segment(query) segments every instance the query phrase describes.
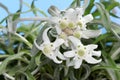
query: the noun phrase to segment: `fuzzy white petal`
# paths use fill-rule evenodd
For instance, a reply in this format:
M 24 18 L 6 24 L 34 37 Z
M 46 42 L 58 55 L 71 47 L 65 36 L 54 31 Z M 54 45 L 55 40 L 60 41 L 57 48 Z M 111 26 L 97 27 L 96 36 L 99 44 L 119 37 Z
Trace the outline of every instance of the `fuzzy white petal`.
M 97 37 L 101 34 L 101 30 L 84 30 L 86 31 L 82 31 L 82 34 L 83 38 L 87 38 L 85 39 Z
M 72 8 L 71 8 L 67 10 L 66 11 L 64 16 L 68 18 L 74 17 L 73 16 L 74 9 Z
M 66 47 L 69 47 L 68 40 L 66 40 L 64 44 Z
M 86 48 L 88 50 L 93 50 L 97 48 L 98 46 L 99 45 L 91 44 L 89 45 L 87 45 Z
M 71 60 L 69 59 L 66 60 L 66 64 L 69 68 L 69 66 L 74 66 L 75 60 L 73 59 Z
M 76 69 L 80 68 L 80 67 L 82 63 L 82 59 L 76 59 L 75 62 L 74 68 Z
M 65 60 L 66 59 L 64 55 L 59 51 L 57 49 L 56 54 L 56 56 L 60 59 Z
M 60 46 L 61 45 L 65 42 L 63 39 L 58 39 L 60 38 L 56 39 L 54 43 L 53 43 L 55 48 Z
M 88 39 L 90 38 L 85 34 L 83 33 L 86 31 L 81 31 L 81 38 Z
M 50 17 L 49 20 L 50 23 L 58 24 L 58 23 L 60 19 L 60 17 Z
M 63 53 L 65 57 L 74 57 L 75 55 L 75 51 L 68 51 Z
M 55 27 L 58 35 L 62 33 L 62 31 L 59 26 L 56 25 Z
M 46 29 L 45 29 L 43 33 L 43 36 L 42 37 L 44 42 L 50 42 L 49 38 L 48 37 L 47 32 L 50 31 L 48 30 L 52 28 L 50 27 Z
M 79 16 L 82 16 L 84 13 L 83 8 L 76 8 L 76 10 L 75 10 L 78 15 L 79 13 Z
M 58 58 L 54 55 L 51 55 L 51 58 L 54 62 L 59 64 L 63 62 L 62 61 L 57 59 Z
M 98 59 L 96 59 L 91 56 L 87 55 L 85 59 L 84 59 L 87 63 L 94 64 L 98 63 L 102 61 L 102 59 L 96 60 Z
M 82 44 L 79 39 L 73 36 L 69 36 L 68 38 L 74 45 L 75 46 L 82 45 Z
M 85 23 L 87 23 L 93 20 L 93 18 L 92 14 L 89 14 L 85 16 L 84 15 L 83 19 Z
M 92 51 L 92 55 L 95 56 L 100 57 L 101 55 L 101 51 Z

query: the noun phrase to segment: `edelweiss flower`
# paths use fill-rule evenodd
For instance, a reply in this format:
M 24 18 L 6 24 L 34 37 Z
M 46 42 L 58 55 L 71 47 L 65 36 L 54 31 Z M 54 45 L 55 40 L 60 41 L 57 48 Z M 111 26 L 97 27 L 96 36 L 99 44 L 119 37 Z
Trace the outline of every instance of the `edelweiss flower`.
M 51 59 L 56 63 L 60 63 L 63 62 L 61 61 L 65 59 L 65 58 L 61 53 L 59 50 L 60 44 L 61 46 L 64 42 L 64 40 L 59 38 L 54 41 L 55 42 L 50 42 L 50 41 L 47 35 L 48 30 L 52 28 L 48 28 L 43 32 L 43 36 L 42 39 L 43 37 L 43 42 L 40 46 L 35 42 L 37 41 L 34 42 L 37 48 L 42 51 L 44 55 Z M 57 58 L 62 59 L 62 60 L 58 60 Z
M 95 50 L 97 47 L 97 45 L 93 44 L 87 45 L 83 45 L 80 39 L 83 38 L 87 39 L 96 37 L 100 35 L 101 33 L 101 31 L 99 30 L 90 30 L 85 27 L 87 27 L 87 23 L 93 20 L 93 16 L 90 14 L 83 16 L 84 12 L 83 8 L 72 8 L 65 10 L 67 11 L 62 12 L 57 9 L 58 8 L 51 7 L 49 10 L 50 14 L 54 17 L 49 18 L 50 23 L 49 23 L 52 27 L 45 29 L 45 30 L 42 37 L 43 39 L 43 43 L 39 46 L 36 42 L 36 41 L 34 42 L 37 48 L 42 51 L 44 55 L 51 59 L 56 63 L 62 63 L 62 60 L 66 60 L 67 67 L 68 66 L 74 66 L 75 69 L 79 68 L 82 63 L 82 62 L 84 59 L 87 63 L 94 64 L 101 62 L 101 59 L 98 60 L 94 58 L 94 56 L 99 57 L 100 57 L 101 53 L 101 51 L 95 51 Z M 56 40 L 53 42 L 51 42 L 47 34 L 47 33 L 51 28 L 56 30 L 57 34 L 57 36 L 55 33 Z M 67 51 L 63 53 L 61 53 L 59 49 L 60 47 Z M 62 45 L 63 44 L 65 45 Z M 72 50 L 69 50 L 70 49 Z
M 87 63 L 94 64 L 101 62 L 101 59 L 98 60 L 93 57 L 94 56 L 100 57 L 99 56 L 101 55 L 101 51 L 95 51 L 93 50 L 97 48 L 97 45 L 93 44 L 88 45 L 84 46 L 85 45 L 81 44 L 80 40 L 72 36 L 70 36 L 69 39 L 72 43 L 74 47 L 71 51 L 64 52 L 64 56 L 68 58 L 73 58 L 70 62 L 70 59 L 68 59 L 67 64 L 67 66 L 75 66 L 73 67 L 77 69 L 78 68 L 79 68 L 82 63 L 82 62 L 84 59 Z
M 88 30 L 86 27 L 86 23 L 87 23 L 93 20 L 93 16 L 90 14 L 87 15 L 83 17 L 83 8 L 74 8 L 76 9 L 71 8 L 69 9 L 63 12 L 65 13 L 61 14 L 59 13 L 58 15 L 60 16 L 57 16 L 50 18 L 50 20 L 54 25 L 55 23 L 56 32 L 57 30 L 58 35 L 67 41 L 67 36 L 74 36 L 80 39 L 81 38 L 83 38 L 87 39 L 96 37 L 100 35 L 101 33 L 101 31 L 99 30 Z

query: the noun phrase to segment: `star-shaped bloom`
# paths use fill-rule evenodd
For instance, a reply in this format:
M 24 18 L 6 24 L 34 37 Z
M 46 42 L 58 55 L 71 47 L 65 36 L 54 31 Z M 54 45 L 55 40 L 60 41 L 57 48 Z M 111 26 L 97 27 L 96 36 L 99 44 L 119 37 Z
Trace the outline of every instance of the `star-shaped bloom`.
M 63 59 L 64 60 L 65 60 L 65 56 L 64 58 L 63 54 L 61 54 L 60 50 L 59 52 L 59 48 L 64 42 L 64 40 L 59 38 L 58 38 L 53 42 L 50 41 L 48 37 L 47 32 L 52 28 L 47 28 L 43 33 L 43 38 L 42 36 L 43 40 L 43 42 L 40 46 L 35 42 L 37 41 L 34 42 L 37 48 L 42 51 L 44 55 L 51 59 L 56 63 L 61 63 Z M 58 58 L 60 59 L 62 60 L 58 60 Z
M 68 9 L 61 14 L 59 12 L 58 16 L 51 17 L 50 20 L 55 26 L 55 28 L 57 32 L 57 33 L 60 37 L 63 36 L 65 37 L 61 37 L 65 40 L 66 45 L 68 41 L 67 42 L 67 37 L 70 36 L 76 36 L 74 37 L 81 39 L 79 38 L 83 38 L 87 39 L 96 37 L 100 35 L 101 33 L 101 31 L 99 30 L 90 30 L 86 28 L 86 24 L 91 21 L 93 20 L 93 16 L 90 14 L 83 16 L 84 12 L 83 14 L 84 11 L 82 7 L 81 8 L 77 8 L 73 9 L 73 8 Z
M 74 68 L 78 69 L 76 68 L 80 68 L 81 65 L 83 60 L 85 60 L 87 63 L 94 64 L 101 62 L 101 59 L 98 60 L 93 57 L 93 56 L 100 57 L 101 53 L 101 51 L 95 51 L 94 49 L 98 48 L 97 47 L 97 45 L 93 44 L 88 45 L 84 46 L 80 41 L 80 40 L 72 36 L 70 36 L 69 39 L 72 43 L 74 47 L 73 48 L 71 51 L 64 52 L 64 56 L 68 58 L 72 58 L 72 60 L 68 59 L 67 58 L 68 62 L 67 60 L 67 66 L 74 66 Z

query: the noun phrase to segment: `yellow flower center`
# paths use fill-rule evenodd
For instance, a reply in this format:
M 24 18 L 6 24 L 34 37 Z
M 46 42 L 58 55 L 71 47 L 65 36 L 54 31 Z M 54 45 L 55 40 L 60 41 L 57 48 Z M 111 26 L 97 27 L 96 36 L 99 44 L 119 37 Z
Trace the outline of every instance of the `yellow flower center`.
M 65 40 L 67 37 L 65 33 L 61 33 L 60 35 L 60 39 L 61 38 Z
M 43 51 L 43 52 L 47 54 L 47 53 L 51 53 L 52 51 L 53 44 L 49 44 L 51 45 L 45 45 Z
M 82 22 L 80 21 L 78 21 L 77 24 L 79 27 L 82 27 Z
M 69 22 L 68 24 L 68 28 L 73 29 L 75 28 L 75 26 L 73 22 Z
M 81 36 L 79 32 L 74 32 L 73 36 L 77 37 L 75 38 L 80 38 Z
M 60 26 L 61 29 L 65 29 L 67 26 L 67 22 L 64 20 L 60 21 L 59 20 Z
M 81 48 L 77 51 L 77 52 L 80 57 L 84 56 L 85 52 L 85 49 Z
M 65 19 L 60 20 L 59 23 L 60 27 L 64 33 L 68 36 L 72 35 L 78 38 L 82 37 L 81 36 L 79 32 L 76 32 L 75 28 L 78 27 L 76 26 L 82 27 L 82 21 L 80 20 L 76 23 L 75 23 L 71 21 L 67 21 L 66 17 Z M 64 39 L 66 36 L 62 34 L 60 36 Z
M 68 35 L 72 35 L 73 34 L 73 30 L 68 28 L 65 28 L 63 31 Z

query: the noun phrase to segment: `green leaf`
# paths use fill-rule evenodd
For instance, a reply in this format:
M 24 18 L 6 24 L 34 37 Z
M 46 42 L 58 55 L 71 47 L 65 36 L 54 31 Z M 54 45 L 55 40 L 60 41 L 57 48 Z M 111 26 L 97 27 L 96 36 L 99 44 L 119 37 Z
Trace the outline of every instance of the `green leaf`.
M 41 54 L 37 54 L 35 58 L 35 63 L 39 66 L 41 62 L 40 60 L 41 56 Z
M 72 69 L 69 74 L 70 80 L 77 80 L 74 75 L 74 73 Z
M 28 80 L 36 80 L 34 76 L 28 71 L 27 70 L 24 74 L 26 75 L 27 79 Z
M 100 65 L 93 66 L 92 69 L 91 67 L 92 72 L 96 70 L 103 69 L 109 69 L 116 70 L 120 70 L 120 67 L 107 66 L 106 66 L 104 62 L 104 66 Z M 102 62 L 102 64 L 103 64 L 103 63 Z
M 102 0 L 100 1 L 105 7 L 107 11 L 108 9 L 108 13 L 109 12 L 115 7 L 120 5 L 120 3 L 114 0 L 108 1 L 103 0 L 102 2 Z
M 76 7 L 80 7 L 80 0 L 76 0 Z
M 115 1 L 115 0 L 112 2 L 111 0 L 112 3 L 108 5 L 107 10 L 109 11 L 113 9 L 115 7 L 120 5 L 120 3 Z
M 120 25 L 116 23 L 113 22 L 111 28 L 114 29 L 117 34 L 120 34 Z
M 59 80 L 60 78 L 60 68 L 58 67 L 56 67 L 54 73 L 54 79 Z
M 85 80 L 88 79 L 89 75 L 90 75 L 91 71 L 90 67 L 86 64 L 82 64 L 83 68 L 83 69 L 85 72 L 86 73 L 82 74 L 81 80 Z
M 103 26 L 104 26 L 109 33 L 111 31 L 110 27 L 111 29 L 111 24 L 110 17 L 109 13 L 106 11 L 104 5 L 101 3 L 95 3 L 95 5 L 98 9 L 98 10 L 100 13 Z
M 0 55 L 0 59 L 9 57 L 9 55 Z
M 11 55 L 3 61 L 1 65 L 0 66 L 0 74 L 4 73 L 6 70 L 7 64 L 12 60 L 14 60 L 21 57 L 21 56 L 25 54 L 25 52 L 20 52 L 20 53 L 12 55 Z
M 113 34 L 109 33 L 105 33 L 107 34 L 102 34 L 98 37 L 96 39 L 93 43 L 94 43 L 94 44 L 99 42 L 100 41 L 105 39 L 111 36 Z
M 26 66 L 20 65 L 14 65 L 14 67 L 7 67 L 7 70 L 8 74 L 12 75 L 13 76 L 16 74 L 20 72 L 24 73 L 25 69 L 26 71 Z
M 108 54 L 104 51 L 102 51 L 102 55 L 105 62 L 105 63 L 102 64 L 102 66 L 110 66 L 114 68 L 115 69 L 117 69 L 117 66 L 113 59 L 112 60 L 109 54 Z M 112 79 L 113 80 L 115 80 L 120 79 L 120 75 L 119 77 L 120 73 L 119 70 L 115 70 L 107 68 L 106 69 L 106 70 Z
M 47 16 L 47 14 L 43 11 L 38 8 L 36 8 L 28 10 L 31 11 L 36 10 L 37 13 L 37 11 L 44 16 L 48 17 Z M 31 7 L 28 3 L 24 2 L 22 3 L 25 4 L 28 8 L 32 8 Z M 35 1 L 36 0 L 34 0 L 34 1 Z
M 114 29 L 111 29 L 113 33 L 120 42 L 120 37 L 116 32 Z
M 25 38 L 19 34 L 15 33 L 14 35 L 17 37 L 23 42 L 27 45 L 30 47 L 28 48 L 32 48 L 32 44 Z
M 47 17 L 47 15 L 44 11 L 39 9 L 40 8 L 36 8 L 37 11 L 44 16 Z
M 76 0 L 73 0 L 73 1 L 70 5 L 69 7 L 74 8 L 75 8 L 76 4 Z
M 115 15 L 114 13 L 110 13 L 110 15 L 116 18 L 120 18 L 120 16 Z
M 112 59 L 115 60 L 119 58 L 120 50 L 120 42 L 116 42 L 115 44 L 114 42 L 110 52 L 111 56 Z
M 14 21 L 19 18 L 21 13 L 21 9 L 17 11 L 16 14 L 13 15 L 12 21 Z
M 31 6 L 32 10 L 34 15 L 37 16 L 37 11 L 34 9 L 36 8 L 34 4 L 35 2 L 35 0 L 33 0 Z
M 45 24 L 40 30 L 36 40 L 36 41 L 39 46 L 42 42 L 42 35 L 44 31 L 48 26 L 49 28 L 48 24 Z M 31 50 L 31 53 L 34 57 L 39 51 L 35 45 L 33 43 L 33 46 Z
M 35 69 L 37 65 L 35 63 L 35 56 L 32 56 L 31 60 L 28 66 L 27 65 L 27 70 L 34 70 Z
M 94 0 L 90 0 L 89 3 L 88 7 L 86 8 L 85 15 L 89 14 L 92 9 L 94 5 L 93 2 L 94 4 Z

